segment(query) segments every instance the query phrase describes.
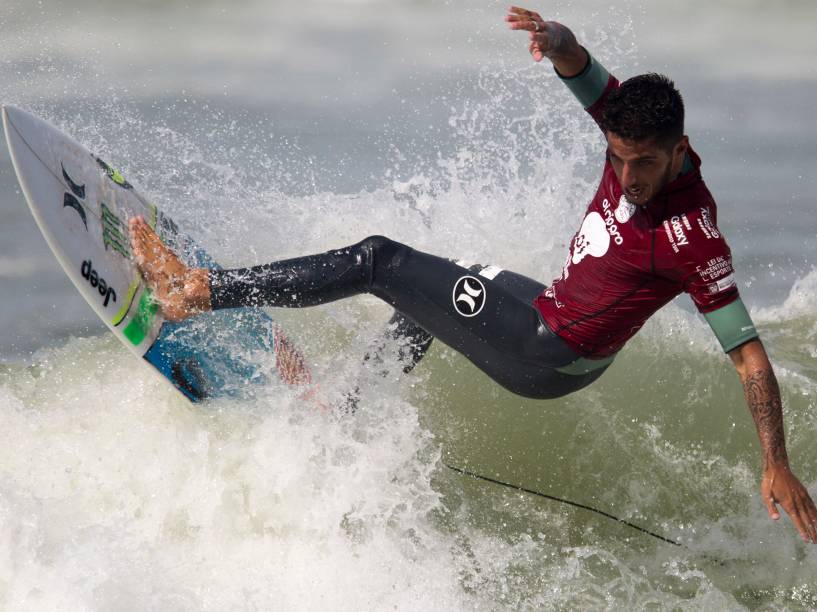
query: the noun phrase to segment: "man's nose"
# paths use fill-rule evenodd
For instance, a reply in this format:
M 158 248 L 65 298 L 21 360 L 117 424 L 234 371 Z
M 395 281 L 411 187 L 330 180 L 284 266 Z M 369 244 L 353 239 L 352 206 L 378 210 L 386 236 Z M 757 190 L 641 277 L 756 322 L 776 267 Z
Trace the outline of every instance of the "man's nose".
M 621 177 L 621 182 L 624 187 L 628 186 L 635 183 L 635 174 L 633 171 L 633 169 L 629 163 L 624 163 L 622 168 Z
M 633 170 L 628 163 L 625 162 L 621 169 L 621 184 L 625 186 L 625 187 L 631 183 L 633 178 Z

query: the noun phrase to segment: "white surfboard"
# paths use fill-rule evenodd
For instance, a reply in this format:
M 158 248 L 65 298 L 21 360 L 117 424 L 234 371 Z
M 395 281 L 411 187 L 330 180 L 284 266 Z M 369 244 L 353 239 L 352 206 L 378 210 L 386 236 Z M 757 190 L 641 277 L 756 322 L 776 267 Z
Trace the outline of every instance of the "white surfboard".
M 176 224 L 138 193 L 118 172 L 73 139 L 32 114 L 7 105 L 2 112 L 5 131 L 15 170 L 32 213 L 49 246 L 77 289 L 108 327 L 128 349 L 151 364 L 191 400 L 239 392 L 251 380 L 257 382 L 264 379 L 245 358 L 236 356 L 231 348 L 253 346 L 262 351 L 286 350 L 288 363 L 298 362 L 303 371 L 286 372 L 287 382 L 305 383 L 310 378 L 301 357 L 283 337 L 279 328 L 260 310 L 241 309 L 209 314 L 181 324 L 165 322 L 142 279 L 131 256 L 127 224 L 131 216 L 142 215 L 189 266 L 219 267 L 199 246 L 178 231 Z

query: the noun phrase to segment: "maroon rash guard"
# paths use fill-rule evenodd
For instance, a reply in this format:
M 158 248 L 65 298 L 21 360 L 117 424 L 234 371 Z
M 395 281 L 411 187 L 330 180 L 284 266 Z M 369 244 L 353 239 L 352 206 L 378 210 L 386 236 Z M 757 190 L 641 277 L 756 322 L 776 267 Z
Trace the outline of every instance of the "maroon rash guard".
M 612 356 L 639 330 L 650 316 L 681 292 L 688 292 L 701 313 L 708 313 L 733 303 L 739 296 L 733 273 L 731 252 L 717 225 L 717 206 L 700 173 L 701 160 L 690 147 L 688 154 L 693 168 L 665 186 L 647 206 L 636 206 L 627 202 L 608 156 L 600 184 L 578 231 L 572 239 L 568 258 L 561 275 L 533 302 L 548 326 L 580 355 L 592 358 Z M 609 93 L 619 86 L 619 81 L 610 75 L 603 95 L 587 110 L 598 124 Z

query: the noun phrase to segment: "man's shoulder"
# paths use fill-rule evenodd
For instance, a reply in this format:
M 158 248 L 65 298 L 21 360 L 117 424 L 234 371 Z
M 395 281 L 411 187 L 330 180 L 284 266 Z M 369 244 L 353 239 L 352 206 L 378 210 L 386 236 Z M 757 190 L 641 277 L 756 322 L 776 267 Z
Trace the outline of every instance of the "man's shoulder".
M 709 198 L 708 200 L 699 201 L 684 214 L 696 230 L 693 234 L 693 239 L 709 241 L 716 240 L 722 240 L 723 236 L 717 225 L 717 207 L 713 199 Z
M 713 208 L 707 205 L 701 205 L 664 220 L 656 233 L 655 272 L 666 279 L 678 284 L 683 291 L 690 293 L 699 308 L 706 308 L 727 298 L 736 291 L 731 251 L 723 235 L 714 222 Z

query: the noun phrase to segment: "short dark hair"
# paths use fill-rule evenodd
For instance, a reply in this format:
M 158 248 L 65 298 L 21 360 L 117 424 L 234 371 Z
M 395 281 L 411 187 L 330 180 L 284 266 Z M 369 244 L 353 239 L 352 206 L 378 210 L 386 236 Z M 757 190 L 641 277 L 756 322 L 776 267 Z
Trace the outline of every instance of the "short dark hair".
M 602 128 L 622 138 L 641 142 L 651 140 L 668 148 L 674 146 L 684 134 L 684 110 L 683 99 L 672 81 L 666 76 L 654 73 L 649 73 L 633 77 L 623 82 L 619 88 L 612 91 L 605 102 L 601 123 Z

